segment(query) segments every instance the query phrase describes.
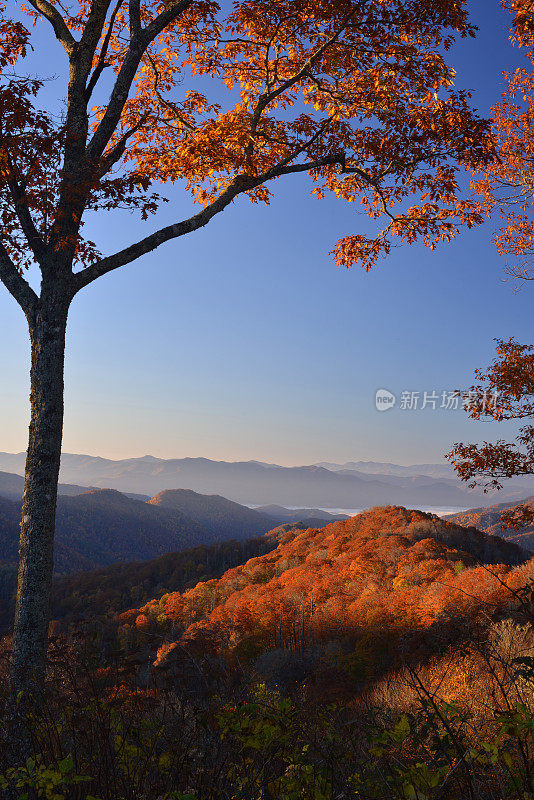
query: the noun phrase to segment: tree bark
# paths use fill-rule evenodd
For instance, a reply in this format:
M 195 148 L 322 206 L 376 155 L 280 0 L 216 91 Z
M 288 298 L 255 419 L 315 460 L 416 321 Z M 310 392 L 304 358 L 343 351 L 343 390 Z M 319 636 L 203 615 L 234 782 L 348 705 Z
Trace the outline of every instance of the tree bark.
M 62 290 L 49 291 L 44 286 L 35 314 L 28 317 L 31 345 L 31 413 L 22 510 L 17 597 L 14 628 L 11 685 L 12 693 L 29 696 L 39 693 L 44 681 L 49 621 L 49 607 L 53 567 L 55 519 L 63 427 L 64 399 L 64 362 L 66 329 L 69 301 Z

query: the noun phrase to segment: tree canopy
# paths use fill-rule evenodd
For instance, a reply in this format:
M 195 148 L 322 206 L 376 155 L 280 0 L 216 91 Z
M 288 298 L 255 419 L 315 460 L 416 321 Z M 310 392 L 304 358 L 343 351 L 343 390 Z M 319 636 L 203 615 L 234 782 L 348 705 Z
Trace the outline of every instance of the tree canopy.
M 407 2 L 378 0 L 327 2 L 248 0 L 220 6 L 210 0 L 155 2 L 97 0 L 60 5 L 43 0 L 30 0 L 29 22 L 49 24 L 65 53 L 68 76 L 65 112 L 59 121 L 38 103 L 44 78 L 22 76 L 26 51 L 31 44 L 31 29 L 25 21 L 12 21 L 2 8 L 0 122 L 2 246 L 0 276 L 21 302 L 30 300 L 27 288 L 13 275 L 35 260 L 46 271 L 55 259 L 77 265 L 74 292 L 101 275 L 135 259 L 168 240 L 204 226 L 241 193 L 254 202 L 269 202 L 271 181 L 292 173 L 309 172 L 317 196 L 330 192 L 349 202 L 358 202 L 372 219 L 383 217 L 386 223 L 371 237 L 357 231 L 341 238 L 333 249 L 337 264 L 369 267 L 399 239 L 409 242 L 421 239 L 430 247 L 457 234 L 459 225 L 479 223 L 483 216 L 473 203 L 458 196 L 458 165 L 474 168 L 491 160 L 487 123 L 475 116 L 469 105 L 469 93 L 455 88 L 455 72 L 443 59 L 455 36 L 474 36 L 462 3 L 457 0 Z M 83 236 L 83 215 L 87 211 L 135 208 L 145 217 L 159 208 L 161 185 L 181 180 L 201 208 L 189 218 L 157 230 L 117 253 L 103 258 L 97 245 Z

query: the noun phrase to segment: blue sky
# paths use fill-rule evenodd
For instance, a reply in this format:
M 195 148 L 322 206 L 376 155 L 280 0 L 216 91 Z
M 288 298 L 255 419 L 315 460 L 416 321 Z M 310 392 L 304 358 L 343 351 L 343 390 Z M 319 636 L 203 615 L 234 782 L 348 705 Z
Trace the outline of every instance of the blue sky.
M 440 461 L 454 440 L 474 441 L 512 435 L 512 428 L 469 421 L 461 411 L 396 409 L 380 414 L 373 403 L 376 389 L 384 387 L 395 393 L 451 390 L 471 383 L 474 369 L 488 365 L 494 354 L 493 338 L 515 336 L 520 342 L 532 342 L 532 295 L 528 286 L 519 292 L 503 280 L 504 261 L 490 243 L 491 225 L 469 232 L 432 253 L 423 247 L 397 248 L 370 273 L 337 268 L 328 253 L 340 236 L 359 231 L 365 223 L 352 207 L 333 199 L 320 201 L 311 197 L 306 176 L 277 181 L 271 207 L 252 205 L 241 199 L 201 231 L 171 243 L 138 262 L 97 281 L 76 299 L 71 310 L 66 371 L 65 451 L 119 458 L 150 454 L 162 457 L 202 456 L 223 460 L 260 460 L 288 464 L 367 459 L 404 463 Z M 481 30 L 477 39 L 459 43 L 451 56 L 459 85 L 474 90 L 476 106 L 485 114 L 503 89 L 501 72 L 523 62 L 507 40 L 509 19 L 495 0 L 469 0 L 472 17 Z M 0 350 L 0 451 L 24 451 L 27 437 L 29 348 L 23 314 L 0 285 L 0 314 L 3 346 Z M 143 233 L 135 216 L 100 216 L 87 227 L 104 252 L 111 252 Z M 165 225 L 191 213 L 190 199 L 176 188 L 159 218 Z M 43 28 L 35 60 L 50 72 L 57 43 Z M 47 91 L 62 92 L 60 78 Z M 145 223 L 147 234 L 156 221 Z

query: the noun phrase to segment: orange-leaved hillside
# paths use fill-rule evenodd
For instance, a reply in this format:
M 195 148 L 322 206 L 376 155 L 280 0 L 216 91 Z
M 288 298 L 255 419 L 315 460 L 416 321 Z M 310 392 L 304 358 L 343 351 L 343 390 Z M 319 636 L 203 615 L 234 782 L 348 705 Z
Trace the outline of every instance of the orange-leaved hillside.
M 510 591 L 524 584 L 530 554 L 514 544 L 440 519 L 436 516 L 395 506 L 371 509 L 345 521 L 335 522 L 320 529 L 277 529 L 270 534 L 279 537 L 277 549 L 225 572 L 221 578 L 202 582 L 183 594 L 174 591 L 120 616 L 120 625 L 135 625 L 139 632 L 165 628 L 169 640 L 192 643 L 196 640 L 235 649 L 253 641 L 259 646 L 301 647 L 345 632 L 349 634 L 371 629 L 402 632 L 425 629 L 443 615 L 456 615 L 479 608 L 510 605 L 515 600 Z

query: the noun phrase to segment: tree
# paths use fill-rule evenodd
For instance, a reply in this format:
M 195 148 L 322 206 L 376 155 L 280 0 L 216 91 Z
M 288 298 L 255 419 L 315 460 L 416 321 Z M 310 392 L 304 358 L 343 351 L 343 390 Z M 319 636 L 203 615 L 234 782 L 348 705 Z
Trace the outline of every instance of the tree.
M 494 443 L 485 442 L 481 445 L 456 443 L 446 457 L 451 460 L 460 478 L 472 487 L 482 485 L 486 491 L 502 488 L 502 480 L 517 476 L 534 474 L 534 426 L 531 421 L 534 417 L 534 346 L 518 344 L 513 338 L 507 341 L 497 340 L 497 357 L 486 373 L 478 370 L 474 374 L 482 382 L 470 388 L 466 410 L 472 418 L 479 419 L 485 417 L 500 421 L 514 420 L 529 421 L 520 428 L 516 443 L 508 443 L 501 439 Z M 500 516 L 505 527 L 521 527 L 534 521 L 534 508 L 521 504 Z
M 63 366 L 67 317 L 73 296 L 98 278 L 133 261 L 169 241 L 202 228 L 242 194 L 255 203 L 270 201 L 269 184 L 283 176 L 308 172 L 319 198 L 330 192 L 349 202 L 359 200 L 371 219 L 385 218 L 385 227 L 372 239 L 359 232 L 340 239 L 333 251 L 338 265 L 360 263 L 367 269 L 390 248 L 394 238 L 410 243 L 419 239 L 431 247 L 456 235 L 460 226 L 481 223 L 481 211 L 458 195 L 458 168 L 474 169 L 493 158 L 487 124 L 470 110 L 468 93 L 453 88 L 454 72 L 443 59 L 455 36 L 474 36 L 461 0 L 238 0 L 226 14 L 211 0 L 74 0 L 67 6 L 47 0 L 29 0 L 29 16 L 48 25 L 64 51 L 68 80 L 64 117 L 59 123 L 38 104 L 42 80 L 21 76 L 31 31 L 2 12 L 0 127 L 2 240 L 0 250 L 0 278 L 27 315 L 31 342 L 31 420 L 22 513 L 19 580 L 14 632 L 12 679 L 14 690 L 26 692 L 43 679 L 53 555 L 54 522 L 63 421 Z M 151 187 L 181 180 L 201 208 L 190 217 L 156 230 L 112 255 L 104 256 L 82 235 L 86 214 L 133 207 L 146 219 L 164 201 Z M 22 275 L 31 262 L 38 263 L 42 278 L 39 297 Z
M 506 268 L 507 275 L 521 284 L 534 278 L 534 71 L 520 67 L 511 73 L 505 73 L 506 87 L 501 100 L 492 110 L 492 133 L 498 156 L 484 171 L 483 178 L 474 181 L 474 187 L 480 198 L 480 210 L 489 215 L 498 212 L 502 224 L 495 230 L 494 241 L 500 255 L 513 257 L 513 261 Z M 530 0 L 502 0 L 502 6 L 514 15 L 511 42 L 521 48 L 525 57 L 534 64 L 534 3 Z
M 502 224 L 493 237 L 499 253 L 514 259 L 507 269 L 509 276 L 522 282 L 534 279 L 534 72 L 522 68 L 506 75 L 507 85 L 501 103 L 492 108 L 492 129 L 498 157 L 488 165 L 482 179 L 475 181 L 474 187 L 481 198 L 480 210 L 488 214 L 499 212 Z M 472 387 L 466 409 L 472 418 L 490 417 L 498 421 L 513 420 L 531 420 L 534 416 L 534 347 L 511 340 L 497 340 L 497 358 L 486 373 L 477 370 L 475 376 L 484 383 Z M 471 444 L 456 443 L 447 455 L 454 465 L 459 477 L 473 487 L 481 484 L 486 490 L 502 488 L 502 480 L 516 476 L 534 474 L 534 425 L 524 423 L 514 444 L 500 440 L 495 443 Z M 534 64 L 534 2 L 530 0 L 503 0 L 503 6 L 513 14 L 512 42 L 523 49 L 526 57 Z M 501 514 L 503 526 L 518 528 L 531 523 L 534 518 L 534 509 L 523 504 Z

